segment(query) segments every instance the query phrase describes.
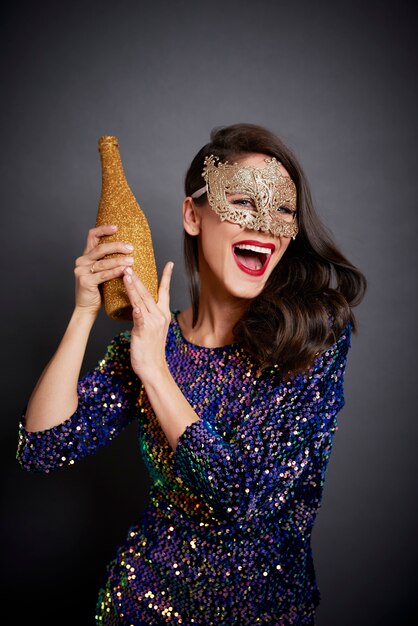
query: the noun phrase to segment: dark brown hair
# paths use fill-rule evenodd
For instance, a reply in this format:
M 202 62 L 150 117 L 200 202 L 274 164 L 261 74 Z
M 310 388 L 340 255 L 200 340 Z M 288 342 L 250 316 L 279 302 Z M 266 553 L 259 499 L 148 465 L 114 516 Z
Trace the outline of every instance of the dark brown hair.
M 300 164 L 290 149 L 274 134 L 265 128 L 251 124 L 236 124 L 231 126 L 215 128 L 211 133 L 210 142 L 203 147 L 194 158 L 185 176 L 185 194 L 189 196 L 203 186 L 202 171 L 205 156 L 213 154 L 222 161 L 231 160 L 245 153 L 260 153 L 275 157 L 282 163 L 295 183 L 297 191 L 297 212 L 299 232 L 295 239 L 291 241 L 285 253 L 269 278 L 263 291 L 251 301 L 243 316 L 234 327 L 234 339 L 259 360 L 262 369 L 277 365 L 288 373 L 297 373 L 308 368 L 318 353 L 322 353 L 336 341 L 349 321 L 355 333 L 357 329 L 355 317 L 352 308 L 360 303 L 366 290 L 366 278 L 339 250 L 330 233 L 324 226 L 314 208 L 308 182 Z M 184 252 L 193 312 L 193 327 L 197 320 L 199 301 L 199 286 L 197 238 L 184 232 Z M 208 201 L 205 193 L 195 203 L 201 205 Z

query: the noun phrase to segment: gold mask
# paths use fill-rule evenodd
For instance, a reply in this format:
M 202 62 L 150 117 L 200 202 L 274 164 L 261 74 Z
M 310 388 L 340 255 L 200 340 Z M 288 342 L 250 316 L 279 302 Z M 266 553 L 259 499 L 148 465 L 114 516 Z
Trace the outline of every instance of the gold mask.
M 262 168 L 248 165 L 221 163 L 218 157 L 211 155 L 205 159 L 202 175 L 206 182 L 206 186 L 192 194 L 192 198 L 197 198 L 207 192 L 209 203 L 211 207 L 219 216 L 222 221 L 226 220 L 250 229 L 260 231 L 269 231 L 275 236 L 291 237 L 295 239 L 298 229 L 296 217 L 296 188 L 292 178 L 281 173 L 279 161 L 274 157 L 265 159 L 266 165 Z

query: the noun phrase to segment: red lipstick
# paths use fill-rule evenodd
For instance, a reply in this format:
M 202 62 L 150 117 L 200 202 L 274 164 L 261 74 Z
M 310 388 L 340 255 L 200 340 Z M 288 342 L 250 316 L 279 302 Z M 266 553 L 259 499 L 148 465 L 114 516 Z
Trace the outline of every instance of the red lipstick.
M 270 243 L 266 243 L 254 240 L 243 240 L 235 243 L 232 246 L 232 250 L 235 261 L 240 269 L 247 274 L 254 276 L 262 276 L 267 269 L 271 256 L 275 250 L 275 245 Z M 258 259 L 261 264 L 260 268 L 250 267 L 242 262 L 242 257 L 245 257 L 245 250 L 248 249 L 248 259 L 252 258 L 251 265 L 255 265 L 254 259 Z M 238 255 L 235 250 L 236 248 L 243 250 L 243 255 Z M 254 251 L 251 247 L 255 247 L 258 249 Z M 245 246 L 252 246 L 250 247 L 245 249 Z M 266 250 L 264 253 L 262 249 Z

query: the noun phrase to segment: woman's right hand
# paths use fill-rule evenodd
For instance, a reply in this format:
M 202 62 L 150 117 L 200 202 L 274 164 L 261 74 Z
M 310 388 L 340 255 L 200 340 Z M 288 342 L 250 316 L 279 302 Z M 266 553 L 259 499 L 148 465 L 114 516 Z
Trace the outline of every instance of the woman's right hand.
M 101 243 L 101 237 L 115 234 L 117 227 L 113 225 L 103 225 L 89 230 L 85 249 L 82 256 L 76 259 L 75 268 L 75 308 L 79 311 L 95 315 L 100 309 L 102 302 L 99 285 L 114 277 L 121 277 L 125 268 L 133 265 L 133 258 L 128 256 L 119 256 L 105 259 L 106 255 L 114 254 L 129 255 L 133 250 L 133 246 L 127 242 L 117 242 Z

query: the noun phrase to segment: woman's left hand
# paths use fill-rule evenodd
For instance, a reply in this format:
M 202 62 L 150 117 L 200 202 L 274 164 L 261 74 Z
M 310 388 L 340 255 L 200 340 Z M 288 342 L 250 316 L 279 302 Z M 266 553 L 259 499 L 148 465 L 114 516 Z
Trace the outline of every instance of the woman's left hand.
M 153 378 L 158 370 L 167 370 L 165 351 L 166 340 L 169 324 L 171 320 L 170 301 L 170 285 L 173 267 L 173 262 L 168 262 L 164 268 L 158 292 L 158 302 L 156 302 L 136 273 L 129 267 L 125 269 L 123 279 L 132 307 L 133 326 L 131 334 L 131 364 L 134 371 L 144 384 Z

